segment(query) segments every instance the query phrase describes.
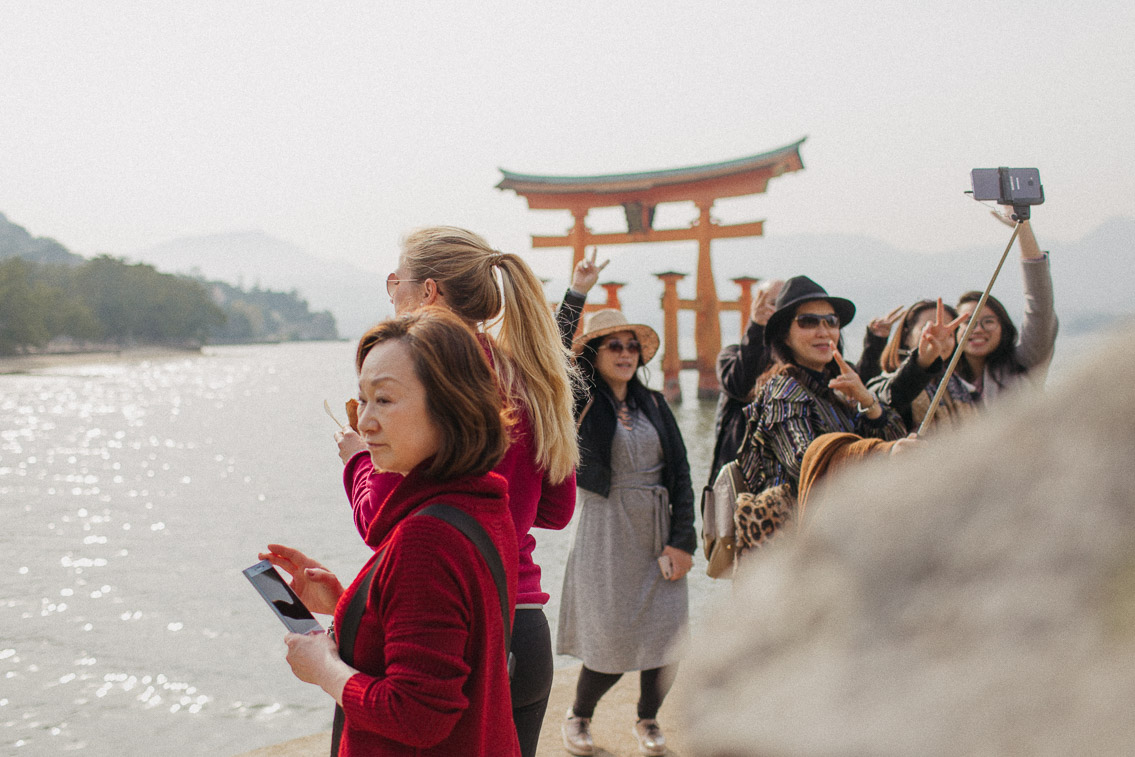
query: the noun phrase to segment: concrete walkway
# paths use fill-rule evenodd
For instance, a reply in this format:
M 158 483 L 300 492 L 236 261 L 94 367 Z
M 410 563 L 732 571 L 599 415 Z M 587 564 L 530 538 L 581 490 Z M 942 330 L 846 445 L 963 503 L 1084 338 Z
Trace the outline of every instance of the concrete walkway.
M 636 705 L 638 697 L 638 673 L 626 674 L 601 701 L 593 721 L 592 733 L 597 746 L 596 757 L 638 757 L 637 744 L 631 730 L 636 717 Z M 538 751 L 538 757 L 563 757 L 568 754 L 563 748 L 560 732 L 561 722 L 574 697 L 574 691 L 579 669 L 578 665 L 556 671 L 547 714 Z M 325 732 L 248 752 L 237 757 L 327 757 L 330 747 L 330 732 Z M 674 728 L 675 692 L 681 689 L 682 677 L 680 669 L 674 687 L 658 717 L 668 741 L 670 757 L 686 757 L 690 755 L 679 733 Z

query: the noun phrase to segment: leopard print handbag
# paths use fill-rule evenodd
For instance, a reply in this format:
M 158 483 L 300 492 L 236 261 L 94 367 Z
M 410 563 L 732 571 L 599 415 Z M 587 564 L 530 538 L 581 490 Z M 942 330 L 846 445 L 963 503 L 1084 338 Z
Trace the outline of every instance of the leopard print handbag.
M 796 497 L 789 482 L 771 487 L 756 494 L 745 492 L 739 494 L 734 509 L 735 531 L 735 541 L 740 557 L 752 549 L 762 547 L 785 530 L 785 526 L 793 520 L 796 508 Z

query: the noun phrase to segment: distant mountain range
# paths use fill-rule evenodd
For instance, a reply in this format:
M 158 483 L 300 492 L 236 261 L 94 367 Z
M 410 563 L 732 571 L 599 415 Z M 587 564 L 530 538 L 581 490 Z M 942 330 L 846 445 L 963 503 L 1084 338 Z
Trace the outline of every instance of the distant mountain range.
M 1008 228 L 991 245 L 951 245 L 945 240 L 942 253 L 926 254 L 903 250 L 872 237 L 849 235 L 803 235 L 715 241 L 714 266 L 719 298 L 734 299 L 738 289 L 729 279 L 742 275 L 783 278 L 802 273 L 812 277 L 833 293 L 854 300 L 859 313 L 844 338 L 857 346 L 868 318 L 924 297 L 942 296 L 951 303 L 964 291 L 985 286 L 1011 233 Z M 293 244 L 259 231 L 179 238 L 128 254 L 128 258 L 152 264 L 161 271 L 190 273 L 243 286 L 297 291 L 316 310 L 331 310 L 344 337 L 358 337 L 368 326 L 392 313 L 382 285 L 382 276 L 343 262 L 321 258 Z M 1062 337 L 1092 331 L 1135 312 L 1135 219 L 1113 218 L 1075 242 L 1046 240 L 1043 224 L 1038 230 L 1040 245 L 1050 251 Z M 678 285 L 682 297 L 693 297 L 696 248 L 690 244 L 660 244 L 612 250 L 613 262 L 606 277 L 628 283 L 619 295 L 628 316 L 661 329 L 662 315 L 658 304 L 663 285 L 652 274 L 673 269 L 691 274 Z M 0 223 L 0 248 L 16 246 L 34 252 L 40 261 L 70 253 L 54 239 L 33 238 L 16 225 Z M 1014 249 L 993 291 L 1017 320 L 1024 310 L 1018 252 Z M 562 276 L 552 279 L 547 288 L 550 300 L 560 296 L 568 281 L 566 266 Z M 726 342 L 739 328 L 736 314 L 722 315 Z M 690 350 L 691 330 L 683 325 L 683 354 Z M 597 287 L 592 300 L 604 296 Z M 849 344 L 849 354 L 859 350 Z
M 78 264 L 86 259 L 71 252 L 56 240 L 46 237 L 33 237 L 25 228 L 10 221 L 4 214 L 0 212 L 0 260 L 15 257 L 19 257 L 32 262 L 52 264 Z
M 812 277 L 833 293 L 853 299 L 860 313 L 844 337 L 857 345 L 868 318 L 922 298 L 941 296 L 952 304 L 963 291 L 984 288 L 1011 232 L 1007 227 L 992 245 L 943 246 L 949 251 L 933 254 L 908 252 L 871 237 L 848 235 L 803 235 L 714 242 L 714 266 L 719 298 L 734 299 L 738 289 L 729 279 L 742 275 L 783 278 L 802 273 Z M 335 315 L 341 334 L 354 337 L 391 311 L 379 275 L 345 263 L 319 258 L 292 244 L 257 231 L 179 239 L 132 253 L 130 257 L 153 264 L 162 270 L 199 274 L 240 284 L 298 291 L 316 309 L 328 309 Z M 1135 311 L 1135 219 L 1114 218 L 1077 242 L 1057 244 L 1040 236 L 1041 246 L 1050 250 L 1062 336 L 1090 331 Z M 696 248 L 688 244 L 657 245 L 615 249 L 609 277 L 628 283 L 619 295 L 629 316 L 661 329 L 662 316 L 658 305 L 663 286 L 652 274 L 673 269 L 691 274 L 678 285 L 682 297 L 693 297 Z M 1017 249 L 1013 249 L 993 291 L 1017 319 L 1024 309 Z M 550 299 L 559 298 L 568 280 L 566 265 L 562 278 L 552 279 L 547 288 Z M 727 342 L 738 327 L 736 314 L 722 316 Z M 591 299 L 604 296 L 597 287 Z
M 291 243 L 257 231 L 180 238 L 127 254 L 130 259 L 151 264 L 163 271 L 191 274 L 224 281 L 246 288 L 255 287 L 296 292 L 308 302 L 312 310 L 330 310 L 335 317 L 339 333 L 349 338 L 356 338 L 372 325 L 392 313 L 381 276 L 342 262 L 322 259 Z

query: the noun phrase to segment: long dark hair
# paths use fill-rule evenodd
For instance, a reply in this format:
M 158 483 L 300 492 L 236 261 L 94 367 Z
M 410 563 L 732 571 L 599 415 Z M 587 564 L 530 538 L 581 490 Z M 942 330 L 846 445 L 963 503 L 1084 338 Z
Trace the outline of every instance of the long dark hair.
M 998 346 L 986 359 L 986 364 L 990 369 L 991 376 L 996 372 L 1007 371 L 1012 374 L 1020 374 L 1026 372 L 1026 368 L 1018 361 L 1015 354 L 1018 332 L 1003 304 L 993 296 L 989 296 L 985 304 L 993 313 L 1000 323 L 1000 340 Z M 972 383 L 976 378 L 967 360 L 959 360 L 956 370 L 963 378 Z M 963 304 L 972 302 L 976 305 L 982 297 L 983 292 L 974 290 L 965 293 L 959 298 L 958 305 L 959 310 Z M 980 313 L 975 309 L 972 318 L 980 318 Z
M 773 330 L 766 333 L 770 355 L 772 359 L 770 366 L 758 379 L 751 396 L 755 397 L 760 388 L 773 377 L 789 371 L 801 377 L 806 369 L 799 365 L 791 349 L 787 344 L 787 338 L 797 311 L 804 302 L 800 302 L 793 310 L 791 317 L 778 319 Z M 823 367 L 823 388 L 827 390 L 827 382 L 839 375 L 838 365 L 834 358 Z M 843 349 L 842 331 L 840 332 L 837 342 L 837 348 L 842 355 Z

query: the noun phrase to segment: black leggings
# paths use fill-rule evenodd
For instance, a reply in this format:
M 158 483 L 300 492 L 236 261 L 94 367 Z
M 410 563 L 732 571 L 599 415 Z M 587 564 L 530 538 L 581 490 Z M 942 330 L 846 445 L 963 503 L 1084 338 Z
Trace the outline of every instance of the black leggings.
M 547 706 L 553 679 L 553 660 L 549 625 L 542 609 L 519 609 L 515 611 L 511 649 L 515 658 L 515 667 L 511 685 L 511 698 L 514 722 L 517 732 L 522 757 L 535 757 L 542 724 Z
M 658 712 L 674 680 L 677 670 L 677 663 L 671 665 L 640 671 L 640 696 L 637 709 L 639 719 L 655 719 Z M 589 718 L 593 717 L 595 708 L 601 697 L 621 679 L 622 673 L 609 674 L 597 672 L 582 666 L 577 684 L 573 713 L 577 716 Z

